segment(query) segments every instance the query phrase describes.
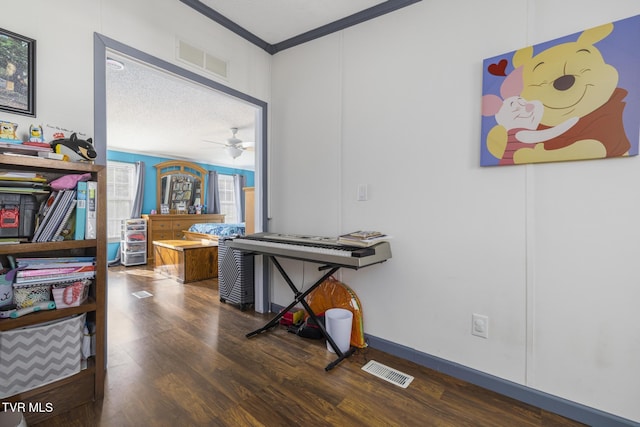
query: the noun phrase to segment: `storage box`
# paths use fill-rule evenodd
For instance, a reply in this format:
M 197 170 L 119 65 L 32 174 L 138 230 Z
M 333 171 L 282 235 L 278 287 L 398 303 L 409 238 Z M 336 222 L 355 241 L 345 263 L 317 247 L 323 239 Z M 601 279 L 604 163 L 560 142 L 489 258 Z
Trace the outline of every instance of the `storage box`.
M 146 253 L 130 253 L 122 252 L 121 258 L 123 265 L 128 266 L 146 264 L 147 260 L 146 257 Z
M 80 372 L 81 366 L 81 348 L 85 318 L 85 314 L 31 327 L 0 332 L 0 393 L 0 398 L 4 398 L 45 385 Z
M 28 194 L 4 193 L 0 193 L 0 237 L 25 237 L 30 238 L 33 236 L 35 227 L 35 218 L 38 208 L 38 204 L 34 195 Z
M 65 308 L 78 306 L 86 301 L 88 297 L 90 282 L 89 280 L 84 280 L 71 283 L 53 285 L 51 292 L 57 308 Z
M 51 284 L 13 284 L 14 301 L 18 309 L 30 307 L 38 303 L 52 300 L 51 299 Z
M 136 243 L 132 243 L 122 242 L 123 247 L 124 245 L 123 250 L 128 253 L 137 252 L 142 252 L 146 251 L 146 242 Z

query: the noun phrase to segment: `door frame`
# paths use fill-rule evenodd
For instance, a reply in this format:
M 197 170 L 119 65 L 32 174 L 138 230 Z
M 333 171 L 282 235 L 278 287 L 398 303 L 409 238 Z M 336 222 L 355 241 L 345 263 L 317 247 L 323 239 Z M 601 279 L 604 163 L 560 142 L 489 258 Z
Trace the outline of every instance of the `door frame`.
M 96 164 L 106 165 L 107 159 L 107 131 L 106 64 L 107 52 L 112 51 L 152 65 L 169 73 L 205 86 L 222 93 L 254 105 L 259 109 L 256 119 L 256 156 L 254 178 L 255 183 L 256 225 L 256 231 L 267 231 L 267 199 L 267 175 L 267 115 L 268 107 L 267 103 L 251 96 L 151 55 L 98 33 L 94 33 L 94 134 L 97 155 Z M 255 310 L 261 313 L 270 312 L 269 291 L 269 277 L 267 265 L 262 261 L 262 257 L 255 257 Z

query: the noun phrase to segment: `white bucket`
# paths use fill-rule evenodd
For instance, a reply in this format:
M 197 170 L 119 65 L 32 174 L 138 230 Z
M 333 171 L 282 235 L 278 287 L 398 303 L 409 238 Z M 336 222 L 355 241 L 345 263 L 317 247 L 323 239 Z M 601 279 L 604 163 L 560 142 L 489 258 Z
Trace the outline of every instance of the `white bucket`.
M 27 424 L 21 412 L 2 411 L 4 412 L 0 412 L 0 427 L 27 427 Z
M 327 309 L 325 313 L 325 320 L 327 332 L 341 352 L 346 353 L 350 347 L 351 334 L 353 317 L 353 313 L 349 310 L 340 308 Z M 328 340 L 327 341 L 327 349 L 331 352 L 336 353 Z

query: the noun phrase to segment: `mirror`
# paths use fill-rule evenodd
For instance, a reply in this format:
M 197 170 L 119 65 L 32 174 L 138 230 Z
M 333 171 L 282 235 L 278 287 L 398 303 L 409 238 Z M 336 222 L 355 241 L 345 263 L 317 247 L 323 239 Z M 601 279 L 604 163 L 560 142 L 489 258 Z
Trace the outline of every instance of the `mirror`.
M 196 213 L 196 207 L 204 205 L 204 181 L 206 174 L 206 170 L 192 163 L 183 161 L 168 161 L 155 165 L 157 172 L 157 212 L 167 212 L 171 214 L 181 214 Z

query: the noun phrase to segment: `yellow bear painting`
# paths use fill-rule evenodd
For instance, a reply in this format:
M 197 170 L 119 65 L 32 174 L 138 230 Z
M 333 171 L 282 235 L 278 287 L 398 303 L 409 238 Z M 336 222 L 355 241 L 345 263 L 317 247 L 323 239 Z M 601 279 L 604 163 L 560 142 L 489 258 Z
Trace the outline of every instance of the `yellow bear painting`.
M 516 150 L 509 154 L 514 164 L 593 159 L 628 155 L 632 146 L 626 134 L 623 118 L 628 91 L 619 85 L 619 70 L 607 62 L 601 52 L 595 45 L 608 37 L 614 29 L 614 22 L 586 30 L 577 36 L 577 40 L 553 45 L 534 55 L 534 47 L 530 46 L 516 51 L 511 58 L 514 74 L 517 70 L 521 91 L 517 97 L 523 103 L 537 103 L 542 105 L 542 111 L 536 131 L 545 131 L 553 137 L 528 144 L 519 143 Z M 501 159 L 507 147 L 507 130 L 497 124 L 486 134 L 486 151 L 496 158 Z

